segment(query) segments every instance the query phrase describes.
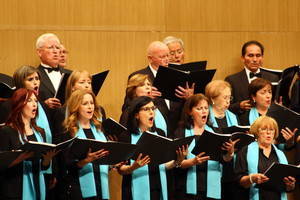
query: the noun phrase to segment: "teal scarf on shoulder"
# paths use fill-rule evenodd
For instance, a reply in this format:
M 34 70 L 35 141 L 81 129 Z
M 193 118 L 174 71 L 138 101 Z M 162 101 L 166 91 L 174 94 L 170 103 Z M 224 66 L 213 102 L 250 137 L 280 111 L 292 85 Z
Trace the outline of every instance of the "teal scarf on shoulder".
M 259 146 L 257 142 L 252 142 L 252 143 L 248 145 L 247 158 L 248 168 L 249 174 L 258 173 L 258 169 L 259 153 Z M 279 160 L 279 163 L 286 164 L 288 164 L 287 160 L 283 152 L 278 149 L 277 148 L 275 145 L 272 145 L 275 150 L 277 156 Z M 253 184 L 250 188 L 250 200 L 259 200 L 259 189 L 255 187 Z M 287 196 L 285 192 L 282 192 L 281 195 L 281 200 L 287 200 Z
M 231 112 L 228 110 L 226 110 L 225 113 L 225 115 L 228 127 L 233 126 L 239 125 L 238 124 L 238 123 L 236 115 Z M 209 106 L 209 119 L 213 126 L 214 127 L 218 128 L 218 125 L 213 112 L 212 106 Z
M 160 129 L 164 131 L 166 135 L 167 133 L 167 124 L 165 119 L 159 109 L 156 109 L 155 112 L 155 126 Z
M 143 166 L 137 169 L 132 172 L 132 189 L 131 187 L 132 193 L 132 199 L 135 200 L 150 200 L 150 185 L 149 174 L 148 165 Z M 159 165 L 159 169 L 161 184 L 161 199 L 163 200 L 167 200 L 168 198 L 167 184 L 166 173 L 165 164 L 161 164 Z M 136 144 L 140 137 L 142 133 L 136 134 L 131 133 L 131 144 Z M 132 164 L 135 160 L 131 160 L 130 163 Z M 157 135 L 157 133 L 153 131 L 153 134 Z
M 37 199 L 36 189 L 34 185 L 34 180 L 32 170 L 32 161 L 25 161 L 27 160 L 23 161 L 23 177 L 22 196 L 22 200 L 33 200 Z M 44 177 L 43 172 L 41 169 L 41 161 L 39 161 L 39 180 L 40 198 L 41 200 L 45 200 L 45 193 L 46 193 Z M 37 131 L 33 130 L 34 132 L 35 137 L 37 138 L 37 142 L 43 142 L 43 137 Z M 19 138 L 21 143 L 24 144 L 24 142 L 22 138 L 20 132 L 19 134 Z
M 208 160 L 207 163 L 207 181 L 206 179 L 207 186 L 206 197 L 210 198 L 221 199 L 221 184 L 222 166 L 219 162 L 210 160 Z M 193 166 L 188 169 L 186 186 L 186 190 L 188 194 L 198 195 L 197 194 L 197 179 L 196 166 Z M 195 140 L 194 138 L 192 142 L 189 146 L 189 153 L 187 157 L 189 159 L 196 157 L 191 152 L 195 146 Z M 194 136 L 194 130 L 192 129 L 185 129 L 185 137 Z M 205 130 L 213 132 L 211 128 L 206 125 L 205 126 Z
M 83 168 L 79 170 L 79 179 L 81 190 L 81 191 L 83 198 L 93 197 L 97 196 L 97 192 L 96 187 L 94 176 L 93 165 L 92 163 L 87 163 Z M 107 165 L 99 165 L 100 171 L 100 179 L 102 195 L 102 199 L 109 199 L 109 191 L 108 176 L 108 172 L 109 166 Z M 91 129 L 94 136 L 96 140 L 103 141 L 107 141 L 103 133 L 102 132 L 97 130 L 95 126 L 91 123 Z M 86 139 L 86 136 L 83 130 L 79 124 L 79 129 L 77 133 L 78 138 Z

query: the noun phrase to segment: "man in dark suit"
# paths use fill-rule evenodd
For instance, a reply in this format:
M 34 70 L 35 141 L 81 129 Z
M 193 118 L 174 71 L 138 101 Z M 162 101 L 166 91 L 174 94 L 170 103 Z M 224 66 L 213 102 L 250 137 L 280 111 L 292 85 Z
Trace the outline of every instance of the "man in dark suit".
M 238 114 L 242 113 L 245 110 L 249 110 L 251 107 L 248 91 L 248 86 L 250 82 L 258 77 L 266 79 L 272 82 L 276 82 L 279 80 L 277 75 L 273 74 L 273 73 L 261 70 L 260 67 L 262 67 L 263 63 L 264 48 L 262 44 L 257 41 L 248 41 L 243 45 L 242 50 L 242 54 L 241 58 L 244 64 L 244 69 L 240 72 L 229 76 L 225 78 L 225 81 L 229 82 L 232 88 L 233 102 L 231 103 L 230 110 L 235 113 Z
M 72 72 L 59 66 L 61 46 L 60 42 L 58 38 L 55 34 L 47 33 L 42 35 L 37 39 L 36 44 L 37 53 L 41 61 L 41 63 L 38 67 L 39 72 L 41 77 L 41 82 L 39 94 L 39 98 L 47 104 L 49 108 L 53 109 L 61 106 L 62 102 L 58 99 L 54 97 L 59 88 L 60 82 L 63 77 L 63 74 Z
M 128 80 L 132 76 L 136 74 L 144 74 L 148 75 L 149 79 L 153 83 L 155 77 L 159 66 L 167 67 L 169 62 L 169 50 L 168 46 L 163 43 L 159 41 L 153 41 L 149 46 L 147 50 L 147 56 L 149 63 L 147 67 L 137 71 L 130 74 Z M 168 134 L 166 133 L 168 137 L 173 138 L 174 136 L 174 132 L 177 127 L 180 118 L 183 102 L 177 102 L 171 101 L 164 99 L 158 97 L 162 95 L 154 86 L 152 89 L 152 97 L 156 98 L 155 100 L 156 104 L 160 109 L 167 123 Z M 193 88 L 186 88 L 178 87 L 178 90 L 176 92 L 177 96 L 183 99 L 187 98 L 193 94 Z

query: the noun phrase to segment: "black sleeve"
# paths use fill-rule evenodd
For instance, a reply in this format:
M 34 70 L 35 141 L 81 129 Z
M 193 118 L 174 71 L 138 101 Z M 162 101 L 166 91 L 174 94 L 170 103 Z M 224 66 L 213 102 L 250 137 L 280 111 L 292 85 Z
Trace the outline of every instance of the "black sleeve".
M 60 143 L 64 139 L 60 138 L 64 136 L 61 135 L 65 132 L 64 131 L 63 123 L 65 119 L 65 115 L 66 109 L 65 107 L 60 107 L 62 108 L 56 109 L 53 112 L 53 119 L 55 119 L 56 120 L 52 120 L 52 133 L 53 143 L 56 144 Z
M 235 164 L 235 169 L 236 179 L 239 183 L 240 179 L 244 176 L 247 176 L 249 174 L 248 169 L 247 158 L 247 154 L 248 146 L 245 146 L 238 152 L 237 157 Z

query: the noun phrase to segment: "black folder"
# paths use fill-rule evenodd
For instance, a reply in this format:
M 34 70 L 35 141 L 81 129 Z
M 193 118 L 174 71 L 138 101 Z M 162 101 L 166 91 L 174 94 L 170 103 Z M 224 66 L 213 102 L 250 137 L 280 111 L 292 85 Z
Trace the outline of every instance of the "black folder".
M 81 159 L 85 158 L 90 147 L 92 152 L 94 152 L 103 149 L 110 151 L 108 155 L 99 159 L 93 162 L 99 164 L 112 165 L 116 164 L 120 162 L 128 160 L 134 153 L 137 147 L 137 146 L 132 144 L 119 142 L 111 141 L 109 141 L 105 142 L 92 139 L 82 139 L 76 138 L 76 139 L 73 144 L 70 151 L 79 159 Z
M 1 151 L 0 154 L 0 171 L 7 168 L 20 154 L 24 152 L 25 151 L 19 150 L 15 151 Z
M 230 139 L 231 135 L 232 134 L 225 134 L 213 133 L 205 130 L 202 134 L 203 135 L 199 136 L 195 146 L 192 152 L 195 155 L 197 155 L 202 152 L 205 152 L 205 155 L 210 156 L 210 158 L 211 160 L 220 161 L 222 160 L 222 156 L 223 150 L 221 149 L 222 145 Z
M 136 144 L 138 146 L 135 153 L 133 157 L 134 161 L 138 156 L 142 152 L 143 156 L 148 155 L 150 158 L 150 164 L 153 165 L 158 165 L 172 160 L 176 160 L 177 158 L 176 150 L 183 145 L 189 145 L 192 141 L 194 137 L 195 136 L 185 137 L 187 138 L 174 139 L 174 140 L 147 132 L 144 132 Z
M 283 178 L 289 176 L 295 177 L 295 178 L 300 175 L 300 169 L 299 167 L 295 165 L 285 164 L 275 163 L 275 162 L 265 171 L 264 175 L 268 177 L 270 179 L 266 182 L 261 184 L 257 184 L 256 187 L 262 188 L 268 190 L 278 191 L 280 192 L 285 191 L 285 185 L 283 181 Z
M 273 104 L 272 103 L 268 110 L 267 115 L 273 118 L 277 121 L 279 129 L 279 133 L 278 142 L 284 143 L 285 141 L 281 133 L 281 129 L 287 127 L 293 131 L 295 129 L 293 128 L 298 128 L 300 131 L 300 114 L 296 112 L 291 110 L 288 108 L 278 104 Z
M 62 77 L 59 84 L 59 87 L 54 97 L 60 100 L 60 103 L 63 105 L 65 102 L 65 91 L 68 79 L 70 75 L 70 73 L 66 73 L 62 74 Z
M 248 133 L 250 126 L 232 126 L 230 127 L 222 128 L 222 133 L 229 134 L 231 134 L 230 140 L 234 141 L 238 139 L 240 140 L 235 144 L 235 149 L 238 151 L 245 146 L 246 146 L 255 141 L 255 136 L 253 135 Z
M 73 138 L 58 144 L 54 144 L 39 142 L 33 141 L 29 141 L 19 147 L 19 150 L 34 152 L 34 157 L 41 157 L 43 153 L 45 153 L 50 150 L 62 151 L 70 147 L 74 141 L 75 138 Z
M 121 133 L 127 130 L 128 129 L 113 119 L 112 118 L 108 118 L 106 119 L 102 122 L 102 126 L 104 130 L 105 135 L 114 135 L 118 137 Z
M 215 69 L 208 70 L 188 71 L 184 71 L 171 68 L 167 67 L 164 67 L 160 66 L 158 70 L 153 84 L 162 94 L 162 98 L 168 99 L 174 101 L 181 101 L 181 99 L 175 96 L 175 89 L 179 86 L 185 87 L 186 86 L 186 82 L 188 82 L 191 87 L 193 83 L 195 83 L 195 91 L 194 89 L 195 94 L 198 93 L 204 93 L 205 87 L 212 79 L 216 71 Z
M 96 96 L 97 96 L 107 76 L 109 72 L 109 70 L 105 70 L 107 71 L 103 71 L 103 72 L 92 75 L 92 90 L 95 95 Z
M 16 88 L 15 88 L 13 80 L 13 78 L 5 74 L 0 73 L 0 98 L 10 98 L 14 92 Z
M 240 132 L 241 133 L 245 133 L 249 131 L 250 127 L 251 126 L 229 126 L 231 127 L 221 128 L 221 132 L 225 134 L 232 134 Z
M 173 68 L 178 70 L 187 71 L 193 71 L 204 70 L 206 69 L 207 61 L 200 61 L 196 62 L 193 62 L 181 64 L 177 65 L 179 64 L 169 64 L 168 67 Z
M 202 135 L 197 138 L 195 147 L 192 151 L 193 155 L 198 155 L 199 153 L 204 152 L 209 156 L 211 160 L 220 161 L 222 160 L 222 157 L 224 152 L 221 148 L 224 143 L 229 141 L 229 139 L 233 140 L 240 139 L 235 145 L 235 149 L 238 151 L 243 147 L 249 144 L 254 141 L 255 141 L 255 137 L 253 135 L 245 133 L 246 132 L 235 132 L 231 134 L 223 134 L 210 132 L 205 130 L 202 134 Z M 226 129 L 229 130 L 239 129 L 241 128 L 235 127 L 230 127 Z M 226 131 L 225 127 L 223 131 Z M 226 132 L 230 133 L 230 130 Z

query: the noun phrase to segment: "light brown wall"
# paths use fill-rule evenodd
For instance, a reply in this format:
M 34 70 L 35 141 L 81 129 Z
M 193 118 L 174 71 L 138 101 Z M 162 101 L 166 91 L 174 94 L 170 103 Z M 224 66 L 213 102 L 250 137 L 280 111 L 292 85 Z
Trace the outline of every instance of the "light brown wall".
M 109 116 L 118 120 L 123 99 L 128 74 L 147 65 L 145 53 L 147 46 L 151 41 L 160 40 L 169 35 L 180 37 L 185 41 L 186 61 L 208 60 L 208 68 L 217 68 L 216 79 L 222 79 L 226 76 L 241 69 L 240 54 L 241 45 L 248 40 L 255 39 L 261 41 L 265 46 L 265 67 L 280 69 L 299 63 L 298 59 L 300 42 L 300 2 L 296 0 L 254 0 L 250 1 L 238 0 L 103 0 L 53 0 L 49 1 L 41 0 L 0 0 L 0 73 L 12 74 L 16 68 L 22 65 L 38 65 L 39 61 L 35 53 L 35 40 L 41 34 L 47 32 L 56 33 L 69 51 L 69 69 L 87 69 L 92 73 L 109 69 L 111 70 L 98 98 L 100 102 L 105 108 Z M 118 199 L 119 193 L 114 182 L 113 199 Z

